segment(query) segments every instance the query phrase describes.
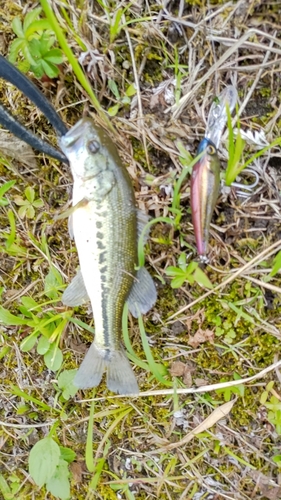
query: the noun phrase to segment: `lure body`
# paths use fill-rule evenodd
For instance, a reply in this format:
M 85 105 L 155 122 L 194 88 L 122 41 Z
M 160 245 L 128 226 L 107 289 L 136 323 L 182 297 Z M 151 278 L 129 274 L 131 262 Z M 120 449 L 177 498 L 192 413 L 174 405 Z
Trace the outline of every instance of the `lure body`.
M 193 168 L 191 178 L 191 200 L 192 220 L 194 228 L 196 243 L 198 254 L 202 257 L 206 256 L 208 249 L 209 234 L 211 221 L 215 206 L 218 198 L 220 186 L 220 163 L 215 146 L 210 139 L 204 138 L 200 143 L 198 149 L 197 154 L 203 154 Z

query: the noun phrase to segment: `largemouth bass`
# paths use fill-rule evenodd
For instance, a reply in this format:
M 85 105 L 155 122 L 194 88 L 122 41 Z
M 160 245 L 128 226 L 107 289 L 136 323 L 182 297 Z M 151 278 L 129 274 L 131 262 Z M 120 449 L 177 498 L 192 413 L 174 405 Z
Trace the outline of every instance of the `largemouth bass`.
M 95 338 L 80 367 L 74 380 L 75 385 L 80 388 L 88 388 L 96 386 L 100 383 L 104 371 L 107 371 L 107 387 L 114 392 L 122 394 L 138 394 L 138 385 L 133 371 L 121 345 L 122 315 L 124 305 L 127 300 L 131 312 L 135 316 L 148 311 L 156 301 L 156 291 L 153 281 L 145 267 L 136 272 L 135 268 L 138 264 L 137 249 L 137 237 L 147 220 L 145 214 L 138 214 L 132 185 L 128 172 L 122 163 L 114 144 L 104 130 L 96 125 L 91 119 L 85 118 L 78 122 L 60 141 L 60 145 L 70 164 L 74 182 L 73 187 L 73 211 L 69 220 L 70 235 L 74 237 L 80 264 L 80 271 L 65 291 L 62 298 L 63 303 L 70 306 L 80 305 L 89 299 L 92 307 L 95 326 Z
M 208 246 L 210 225 L 215 206 L 218 198 L 220 185 L 220 162 L 217 153 L 217 149 L 210 139 L 204 138 L 200 143 L 198 149 L 197 154 L 203 154 L 197 163 L 193 167 L 191 178 L 191 198 L 192 220 L 194 228 L 196 243 L 198 254 L 204 258 L 207 254 Z

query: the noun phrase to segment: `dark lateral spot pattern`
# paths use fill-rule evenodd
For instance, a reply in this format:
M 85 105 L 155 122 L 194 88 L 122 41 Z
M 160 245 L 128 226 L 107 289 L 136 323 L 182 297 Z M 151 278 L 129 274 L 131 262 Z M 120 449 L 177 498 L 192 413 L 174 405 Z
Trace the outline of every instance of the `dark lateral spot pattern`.
M 102 227 L 102 222 L 100 221 L 96 221 L 96 227 L 97 229 L 101 229 Z
M 104 358 L 106 361 L 110 361 L 111 359 L 111 351 L 110 349 L 106 349 L 105 352 Z
M 98 231 L 96 235 L 97 237 L 97 239 L 102 240 L 104 238 L 104 234 L 102 232 Z
M 99 256 L 99 264 L 101 265 L 105 263 L 106 261 L 106 252 L 104 251 L 100 253 Z
M 109 354 L 110 339 L 109 328 L 109 324 L 107 312 L 107 302 L 108 288 L 105 284 L 105 281 L 102 279 L 107 277 L 104 274 L 107 268 L 105 266 L 101 272 L 101 296 L 102 318 L 103 327 L 104 339 L 104 345 L 107 349 Z M 105 359 L 110 359 L 105 356 Z
M 106 247 L 105 246 L 102 242 L 103 241 L 97 240 L 97 246 L 99 250 L 105 250 Z

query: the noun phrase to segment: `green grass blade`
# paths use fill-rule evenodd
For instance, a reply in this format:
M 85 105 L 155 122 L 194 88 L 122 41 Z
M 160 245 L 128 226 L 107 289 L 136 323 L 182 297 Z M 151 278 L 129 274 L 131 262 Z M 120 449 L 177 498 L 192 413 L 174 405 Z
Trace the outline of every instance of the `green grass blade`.
M 144 327 L 144 326 L 141 314 L 138 319 L 139 327 L 141 335 L 142 343 L 143 347 L 150 370 L 156 379 L 161 383 L 166 386 L 172 387 L 173 386 L 172 382 L 166 380 L 162 375 L 159 370 L 159 367 L 161 371 L 164 369 L 166 373 L 166 368 L 162 365 L 157 364 L 154 359 L 152 352 L 150 348 Z
M 94 472 L 94 468 L 93 447 L 93 431 L 94 415 L 95 401 L 93 400 L 91 404 L 90 411 L 88 427 L 87 432 L 86 453 L 85 456 L 86 465 L 89 472 Z M 92 396 L 94 400 L 95 394 L 95 389 Z
M 30 395 L 25 393 L 25 392 L 20 390 L 17 386 L 11 385 L 10 388 L 11 388 L 11 392 L 17 396 L 21 397 L 22 398 L 26 401 L 32 402 L 33 403 L 40 407 L 49 412 L 52 412 L 52 410 L 59 411 L 54 409 L 53 409 L 48 405 Z
M 127 355 L 130 360 L 135 364 L 144 370 L 148 372 L 149 371 L 149 367 L 147 363 L 146 363 L 138 357 L 134 351 L 130 341 L 129 335 L 128 324 L 128 306 L 126 302 L 123 310 L 122 321 L 122 328 L 124 343 L 127 351 Z
M 96 466 L 94 467 L 95 473 L 93 478 L 90 483 L 89 488 L 89 490 L 95 492 L 98 486 L 100 478 L 106 459 L 110 446 L 110 441 L 108 441 L 105 446 L 103 453 L 103 457 L 99 459 L 98 460 Z
M 158 217 L 148 222 L 143 229 L 139 238 L 138 245 L 138 263 L 139 267 L 143 267 L 145 263 L 144 242 L 144 240 L 147 234 L 149 228 L 153 225 L 159 222 L 165 222 L 168 224 L 173 225 L 173 220 L 167 217 Z
M 40 0 L 40 2 L 47 18 L 49 21 L 60 45 L 70 64 L 78 80 L 85 90 L 91 99 L 94 107 L 100 117 L 111 131 L 115 132 L 113 127 L 111 123 L 102 108 L 93 90 L 87 77 L 81 67 L 79 63 L 68 44 L 66 39 L 58 22 L 54 14 L 51 6 L 49 0 Z

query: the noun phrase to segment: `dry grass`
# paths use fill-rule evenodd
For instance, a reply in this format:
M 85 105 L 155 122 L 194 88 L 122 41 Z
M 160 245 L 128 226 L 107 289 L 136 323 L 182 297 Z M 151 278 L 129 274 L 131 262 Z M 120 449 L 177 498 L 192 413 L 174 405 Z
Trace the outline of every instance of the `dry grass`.
M 158 302 L 143 322 L 155 359 L 169 370 L 175 361 L 184 363 L 187 387 L 183 384 L 181 375 L 165 377 L 174 383 L 174 389 L 163 387 L 149 372 L 136 368 L 142 394 L 137 398 L 123 398 L 109 395 L 103 383 L 95 392 L 93 439 L 94 472 L 89 472 L 85 463 L 85 446 L 92 396 L 91 391 L 81 392 L 67 402 L 61 399 L 56 383 L 57 374 L 48 370 L 36 349 L 23 354 L 18 346 L 30 332 L 30 327 L 2 326 L 0 332 L 0 472 L 9 484 L 19 485 L 17 499 L 52 499 L 51 495 L 39 490 L 28 475 L 28 457 L 31 446 L 46 435 L 54 422 L 59 421 L 56 433 L 58 441 L 76 452 L 76 460 L 71 466 L 71 499 L 232 499 L 277 499 L 281 497 L 280 465 L 272 459 L 280 453 L 280 433 L 269 418 L 270 408 L 259 402 L 268 382 L 275 381 L 272 394 L 281 401 L 279 362 L 281 282 L 279 273 L 269 280 L 274 255 L 281 249 L 280 212 L 280 147 L 264 154 L 253 166 L 259 177 L 258 187 L 246 198 L 240 198 L 235 187 L 221 194 L 214 215 L 210 241 L 210 263 L 204 269 L 215 288 L 206 292 L 196 284 L 173 290 L 165 273 L 167 266 L 175 266 L 181 251 L 192 252 L 189 259 L 195 259 L 193 230 L 191 224 L 188 177 L 181 189 L 181 226 L 175 229 L 162 222 L 153 227 L 147 249 L 147 262 L 158 286 Z M 264 131 L 268 142 L 279 136 L 281 107 L 280 102 L 281 55 L 280 8 L 278 2 L 246 1 L 210 3 L 198 1 L 127 1 L 81 2 L 69 0 L 65 7 L 75 34 L 69 30 L 69 44 L 81 62 L 104 110 L 119 104 L 118 112 L 111 120 L 117 133 L 114 139 L 132 178 L 139 206 L 154 217 L 171 215 L 171 188 L 182 169 L 179 141 L 194 157 L 197 143 L 203 136 L 212 99 L 228 84 L 236 85 L 239 95 L 239 115 L 242 130 Z M 0 164 L 1 184 L 15 178 L 16 184 L 9 193 L 9 206 L 0 208 L 1 266 L 2 305 L 16 315 L 20 315 L 20 296 L 33 297 L 46 311 L 65 312 L 60 302 L 51 304 L 44 294 L 44 284 L 51 262 L 68 283 L 78 264 L 75 248 L 69 239 L 66 221 L 54 222 L 54 215 L 65 210 L 71 197 L 71 177 L 68 168 L 47 158 L 37 158 L 37 167 L 16 157 Z M 74 77 L 69 66 L 64 63 L 59 80 L 38 84 L 70 127 L 85 113 L 95 114 L 88 97 Z M 29 127 L 55 143 L 54 133 L 40 114 L 10 85 L 0 82 L 0 97 Z M 80 363 L 91 335 L 80 326 L 69 322 L 60 340 L 64 358 L 64 369 L 73 369 Z M 12 35 L 10 26 L 12 18 L 35 7 L 36 2 L 5 2 L 0 0 L 0 47 L 3 54 L 7 54 Z M 33 219 L 20 219 L 13 197 L 23 193 L 31 185 L 44 203 Z M 14 213 L 18 251 L 5 250 L 5 243 L 10 230 L 7 215 L 9 207 Z M 129 330 L 135 352 L 144 360 L 138 325 L 130 317 Z M 75 317 L 92 326 L 91 313 L 84 308 L 75 309 Z M 60 1 L 51 3 L 62 26 L 67 26 Z M 128 104 L 122 102 L 127 88 L 134 83 L 136 92 Z M 227 159 L 226 135 L 219 153 L 223 167 Z M 116 35 L 112 27 L 117 11 L 124 8 Z M 119 102 L 110 89 L 110 80 L 114 80 L 121 96 Z M 99 474 L 94 491 L 89 487 L 98 470 Z M 236 376 L 242 378 L 237 389 L 231 390 Z M 77 38 L 88 48 L 83 54 Z M 242 181 L 249 184 L 252 179 L 241 174 Z M 197 331 L 203 335 L 196 345 Z

